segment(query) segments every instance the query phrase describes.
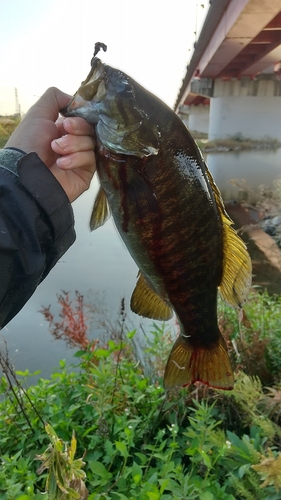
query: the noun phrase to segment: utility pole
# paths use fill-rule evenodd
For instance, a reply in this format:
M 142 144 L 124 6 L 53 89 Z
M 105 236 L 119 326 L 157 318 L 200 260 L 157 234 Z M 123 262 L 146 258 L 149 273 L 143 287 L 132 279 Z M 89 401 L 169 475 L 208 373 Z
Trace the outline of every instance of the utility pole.
M 21 117 L 21 108 L 18 97 L 18 91 L 16 87 L 15 89 L 15 116 L 17 117 Z

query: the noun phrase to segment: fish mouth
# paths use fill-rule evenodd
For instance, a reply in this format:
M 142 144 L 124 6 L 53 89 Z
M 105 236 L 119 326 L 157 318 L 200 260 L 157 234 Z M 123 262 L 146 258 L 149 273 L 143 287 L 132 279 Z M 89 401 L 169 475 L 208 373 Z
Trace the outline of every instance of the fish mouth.
M 85 81 L 83 81 L 77 93 L 86 101 L 90 101 L 94 99 L 101 100 L 105 95 L 106 91 L 105 86 L 101 89 L 101 84 L 104 83 L 105 76 L 106 72 L 105 66 L 99 58 L 93 57 L 91 61 L 91 70 Z
M 61 109 L 60 112 L 63 116 L 79 116 L 84 118 L 91 123 L 95 124 L 99 121 L 100 107 L 101 103 L 106 96 L 105 77 L 106 72 L 104 64 L 97 58 L 93 56 L 91 63 L 91 70 L 85 81 L 82 82 L 78 90 L 67 106 Z

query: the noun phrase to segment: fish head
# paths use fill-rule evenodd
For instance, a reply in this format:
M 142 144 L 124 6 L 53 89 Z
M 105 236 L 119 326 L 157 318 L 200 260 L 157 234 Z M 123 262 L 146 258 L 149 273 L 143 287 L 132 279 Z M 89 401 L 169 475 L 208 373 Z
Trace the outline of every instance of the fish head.
M 64 116 L 77 116 L 82 117 L 88 122 L 96 126 L 96 133 L 98 142 L 109 151 L 119 154 L 134 155 L 140 158 L 158 154 L 161 135 L 158 125 L 150 119 L 149 113 L 146 109 L 146 104 L 142 105 L 136 95 L 141 87 L 136 82 L 123 72 L 102 63 L 100 59 L 93 57 L 91 64 L 91 70 L 87 78 L 82 84 L 66 108 L 61 111 Z
M 79 88 L 67 106 L 60 112 L 65 116 L 78 116 L 83 118 L 90 123 L 97 124 L 99 119 L 99 114 L 102 100 L 105 95 L 103 84 L 105 74 L 104 70 L 104 66 L 98 58 L 93 58 L 91 70 L 85 81 L 82 82 Z

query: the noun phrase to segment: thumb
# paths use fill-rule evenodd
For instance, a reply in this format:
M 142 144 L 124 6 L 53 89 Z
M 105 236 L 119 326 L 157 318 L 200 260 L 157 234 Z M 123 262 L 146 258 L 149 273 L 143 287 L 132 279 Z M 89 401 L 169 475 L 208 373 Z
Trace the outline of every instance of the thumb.
M 72 96 L 68 95 L 55 87 L 50 87 L 38 100 L 29 110 L 26 115 L 27 119 L 34 118 L 47 119 L 55 122 L 58 116 L 60 110 L 68 104 Z

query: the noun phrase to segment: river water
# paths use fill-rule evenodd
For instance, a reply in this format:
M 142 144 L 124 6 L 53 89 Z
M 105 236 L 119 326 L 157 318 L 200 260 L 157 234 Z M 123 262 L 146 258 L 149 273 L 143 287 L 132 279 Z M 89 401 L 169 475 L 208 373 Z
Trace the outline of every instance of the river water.
M 43 306 L 51 305 L 51 311 L 55 313 L 58 309 L 56 297 L 62 290 L 70 292 L 73 299 L 76 290 L 83 294 L 86 302 L 102 301 L 108 317 L 113 322 L 117 319 L 121 300 L 124 296 L 129 328 L 138 328 L 141 323 L 145 330 L 149 331 L 152 321 L 141 318 L 129 311 L 129 301 L 136 282 L 137 268 L 116 231 L 111 219 L 95 232 L 90 233 L 88 226 L 92 205 L 97 188 L 97 182 L 94 181 L 89 191 L 83 194 L 73 205 L 75 217 L 77 238 L 74 244 L 61 259 L 22 310 L 7 326 L 1 333 L 0 347 L 4 345 L 3 336 L 7 343 L 10 358 L 17 370 L 41 370 L 41 376 L 47 378 L 62 358 L 72 362 L 74 351 L 66 347 L 63 341 L 54 340 L 49 331 L 47 322 L 39 311 Z M 224 200 L 245 200 L 254 203 L 260 184 L 272 186 L 275 179 L 281 179 L 281 149 L 274 151 L 257 151 L 217 153 L 206 154 L 208 165 L 222 193 Z M 235 179 L 244 179 L 251 192 L 241 191 L 229 181 Z M 98 326 L 93 326 L 90 335 L 93 339 L 101 334 Z

